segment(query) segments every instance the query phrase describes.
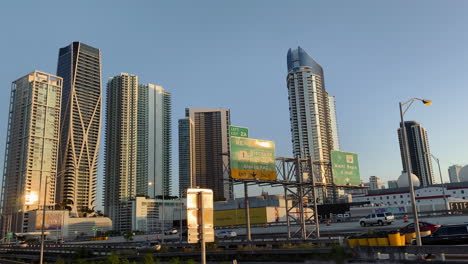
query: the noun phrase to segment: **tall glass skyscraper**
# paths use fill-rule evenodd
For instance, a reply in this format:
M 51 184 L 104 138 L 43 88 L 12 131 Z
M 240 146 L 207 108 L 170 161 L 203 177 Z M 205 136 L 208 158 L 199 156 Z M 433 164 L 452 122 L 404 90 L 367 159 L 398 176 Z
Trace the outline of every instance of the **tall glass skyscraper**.
M 186 118 L 179 119 L 178 123 L 179 155 L 179 197 L 186 197 L 186 191 L 188 188 L 195 187 L 194 177 L 191 176 L 195 174 L 194 173 L 193 169 L 194 167 L 194 156 L 191 154 L 195 152 L 194 147 L 195 147 L 194 142 L 195 138 L 194 134 L 194 126 L 193 121 L 188 117 L 184 117 Z
M 172 160 L 171 141 L 171 94 L 160 86 L 152 84 L 146 84 L 144 85 L 139 85 L 139 132 L 141 135 L 139 155 L 138 161 L 140 165 L 142 176 L 139 185 L 142 193 L 146 194 L 151 198 L 162 195 L 169 196 L 172 184 L 171 179 L 171 164 Z M 147 139 L 146 143 L 143 139 Z
M 106 156 L 105 195 L 104 200 L 105 212 L 113 221 L 113 230 L 131 231 L 132 220 L 128 219 L 128 215 L 125 211 L 129 201 L 140 195 L 152 198 L 163 195 L 170 196 L 171 182 L 171 95 L 160 86 L 149 84 L 138 84 L 138 76 L 123 73 L 110 79 L 107 86 Z
M 411 164 L 412 173 L 416 175 L 419 179 L 423 187 L 431 185 L 435 183 L 432 166 L 432 162 L 426 128 L 422 127 L 420 123 L 415 121 L 405 121 L 404 123 L 406 128 Z M 403 170 L 405 171 L 406 165 L 405 152 L 403 148 L 401 132 L 401 128 L 398 128 L 398 134 L 401 154 Z
M 63 78 L 60 150 L 56 202 L 61 203 L 66 203 L 72 215 L 87 216 L 94 207 L 96 196 L 97 167 L 101 124 L 101 103 L 102 99 L 101 86 L 101 54 L 100 50 L 80 42 L 74 42 L 68 46 L 60 49 L 58 61 L 57 75 Z
M 339 150 L 339 140 L 338 136 L 334 97 L 328 94 L 325 89 L 323 68 L 316 62 L 300 47 L 296 49 L 289 49 L 287 56 L 287 64 L 288 68 L 287 81 L 290 116 L 293 151 L 294 157 L 299 156 L 306 159 L 310 156 L 312 160 L 322 162 L 321 167 L 316 175 L 318 181 L 326 183 L 332 183 L 331 167 L 327 165 L 331 160 L 330 156 L 332 150 Z
M 11 92 L 8 120 L 8 126 L 4 165 L 3 185 L 1 194 L 2 202 L 2 235 L 8 232 L 26 232 L 28 224 L 28 211 L 35 210 L 43 207 L 44 202 L 47 208 L 55 206 L 55 194 L 59 140 L 62 79 L 56 76 L 38 71 L 35 71 L 13 82 Z
M 229 175 L 223 167 L 228 163 L 229 139 L 230 111 L 228 109 L 190 108 L 186 108 L 186 118 L 179 119 L 179 187 L 181 195 L 184 195 L 184 191 L 191 182 L 193 186 L 198 186 L 202 188 L 209 188 L 213 190 L 215 199 L 229 199 L 233 198 L 232 185 L 229 181 Z
M 130 74 L 123 73 L 110 79 L 107 86 L 106 137 L 105 182 L 105 192 L 104 203 L 105 213 L 113 220 L 113 230 L 128 230 L 132 228 L 127 221 L 122 221 L 121 216 L 126 216 L 120 212 L 121 202 L 134 197 L 137 195 L 137 165 L 138 111 L 138 77 Z

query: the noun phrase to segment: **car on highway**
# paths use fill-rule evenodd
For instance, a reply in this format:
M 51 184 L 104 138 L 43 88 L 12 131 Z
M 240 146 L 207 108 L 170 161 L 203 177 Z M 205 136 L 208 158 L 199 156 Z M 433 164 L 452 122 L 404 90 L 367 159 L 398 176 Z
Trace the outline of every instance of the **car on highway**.
M 237 235 L 237 233 L 233 231 L 229 230 L 224 230 L 220 231 L 215 234 L 217 238 L 229 238 L 236 237 Z
M 137 246 L 136 249 L 139 250 L 150 249 L 159 250 L 161 249 L 161 245 L 160 242 L 156 241 L 145 241 L 145 242 Z
M 28 247 L 29 245 L 27 242 L 23 241 L 19 241 L 18 243 L 17 241 L 17 246 L 22 247 Z
M 428 222 L 419 222 L 419 228 L 421 232 L 427 231 L 431 231 L 431 233 L 432 233 L 442 225 L 438 225 L 432 224 Z M 410 233 L 415 232 L 414 223 L 411 223 L 406 226 L 402 228 L 400 228 L 400 232 L 406 233 Z
M 370 214 L 365 217 L 360 219 L 359 222 L 362 227 L 364 227 L 368 225 L 373 225 L 377 224 L 383 226 L 384 224 L 388 224 L 389 225 L 393 222 L 394 218 L 393 214 L 388 212 L 384 212 L 386 213 L 374 213 Z
M 433 234 L 427 236 L 421 237 L 422 245 L 459 245 L 468 244 L 468 224 L 459 224 L 457 225 L 443 225 L 436 230 Z
M 175 228 L 170 229 L 172 230 L 168 230 L 163 233 L 166 235 L 171 235 L 179 233 L 177 232 L 179 231 Z

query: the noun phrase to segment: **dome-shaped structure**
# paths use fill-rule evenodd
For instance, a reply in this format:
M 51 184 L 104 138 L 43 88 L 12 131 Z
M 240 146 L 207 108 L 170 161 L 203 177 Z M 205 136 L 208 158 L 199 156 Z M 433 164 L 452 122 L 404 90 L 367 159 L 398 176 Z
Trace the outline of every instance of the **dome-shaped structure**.
M 406 172 L 402 174 L 401 174 L 397 181 L 398 187 L 409 187 L 409 185 L 408 176 Z M 420 181 L 418 177 L 414 174 L 411 174 L 412 179 L 414 188 L 415 187 L 419 187 L 420 185 Z
M 464 166 L 459 172 L 459 178 L 461 182 L 465 182 L 468 181 L 468 165 Z

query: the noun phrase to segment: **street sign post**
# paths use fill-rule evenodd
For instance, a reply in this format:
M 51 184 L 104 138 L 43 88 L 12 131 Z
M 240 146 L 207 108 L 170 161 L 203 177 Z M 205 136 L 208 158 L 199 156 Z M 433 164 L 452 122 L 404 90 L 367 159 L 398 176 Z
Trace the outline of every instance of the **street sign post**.
M 196 243 L 200 242 L 201 246 L 201 263 L 206 264 L 206 251 L 205 242 L 214 242 L 213 213 L 213 191 L 210 189 L 188 188 L 187 191 L 187 213 L 188 243 Z
M 331 154 L 331 160 L 333 179 L 334 184 L 339 185 L 354 185 L 356 186 L 361 184 L 360 179 L 358 158 L 357 154 L 348 152 L 332 151 Z
M 230 161 L 231 177 L 235 179 L 248 179 L 271 180 L 276 180 L 275 148 L 275 143 L 271 141 L 255 139 L 239 137 L 231 137 L 230 144 Z
M 229 133 L 230 136 L 233 137 L 241 137 L 248 138 L 248 128 L 244 127 L 234 126 L 230 126 Z

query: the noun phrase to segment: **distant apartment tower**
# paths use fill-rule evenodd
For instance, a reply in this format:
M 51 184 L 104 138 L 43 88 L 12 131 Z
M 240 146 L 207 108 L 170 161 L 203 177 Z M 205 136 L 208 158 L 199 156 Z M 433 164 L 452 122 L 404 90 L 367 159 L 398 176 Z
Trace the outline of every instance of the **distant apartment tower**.
M 186 189 L 191 187 L 195 187 L 194 179 L 193 175 L 195 174 L 193 170 L 194 166 L 194 155 L 191 154 L 195 152 L 194 147 L 195 147 L 194 142 L 195 138 L 194 134 L 194 126 L 193 121 L 188 117 L 186 117 L 178 120 L 178 126 L 179 153 L 179 197 L 186 197 Z
M 398 185 L 396 180 L 391 180 L 389 181 L 388 182 L 388 189 L 393 189 L 398 188 Z
M 167 91 L 162 87 L 154 84 L 140 84 L 138 88 L 139 89 L 138 112 L 138 166 L 139 173 L 138 182 L 138 194 L 144 194 L 152 198 L 163 195 L 167 196 L 171 194 L 171 189 L 172 185 L 171 178 L 172 151 L 171 108 L 171 93 Z
M 135 197 L 137 193 L 137 139 L 138 135 L 137 131 L 138 121 L 138 76 L 122 73 L 110 79 L 107 84 L 106 138 L 105 167 L 105 186 L 104 190 L 105 194 L 104 201 L 105 214 L 113 220 L 113 230 L 127 230 L 131 229 L 125 225 L 127 221 L 123 221 L 120 216 L 125 215 L 120 212 L 121 202 Z
M 193 187 L 198 186 L 202 188 L 208 188 L 213 189 L 215 199 L 224 199 L 228 200 L 233 197 L 232 186 L 229 181 L 229 175 L 224 167 L 228 164 L 229 140 L 230 111 L 226 109 L 187 108 L 185 118 L 179 120 L 179 184 L 180 193 L 184 196 L 184 190 L 192 183 Z
M 411 162 L 412 173 L 416 175 L 420 180 L 422 186 L 428 186 L 434 184 L 434 178 L 431 159 L 428 138 L 426 129 L 422 127 L 420 123 L 415 121 L 405 121 L 404 124 L 406 128 L 408 141 L 409 151 L 410 158 Z M 405 167 L 406 162 L 401 133 L 401 128 L 398 128 L 398 133 L 402 163 L 403 169 L 405 172 L 406 165 Z
M 300 47 L 296 49 L 289 49 L 287 56 L 287 64 L 288 68 L 287 81 L 293 153 L 293 155 L 305 158 L 310 156 L 312 160 L 320 161 L 324 162 L 321 168 L 318 169 L 317 180 L 321 182 L 333 183 L 331 169 L 326 164 L 330 162 L 331 150 L 339 150 L 339 145 L 334 97 L 329 95 L 325 89 L 323 68 L 316 62 Z
M 461 182 L 460 177 L 460 170 L 464 167 L 461 165 L 453 165 L 448 168 L 448 170 L 449 178 L 451 183 L 460 182 Z
M 8 121 L 7 138 L 5 154 L 3 180 L 1 197 L 2 201 L 2 238 L 6 233 L 15 232 L 26 232 L 28 227 L 28 211 L 36 210 L 43 207 L 45 201 L 47 208 L 55 206 L 55 194 L 59 140 L 62 79 L 56 76 L 38 71 L 34 71 L 12 83 Z
M 369 189 L 372 190 L 377 190 L 382 189 L 382 182 L 380 178 L 376 176 L 370 176 L 369 181 Z
M 333 143 L 332 146 L 332 150 L 339 151 L 340 149 L 337 120 L 336 113 L 336 109 L 335 96 L 329 95 L 328 96 L 328 102 L 329 100 L 328 106 L 330 115 L 330 119 L 332 136 Z
M 80 42 L 74 42 L 59 50 L 57 75 L 63 78 L 61 129 L 57 190 L 56 203 L 66 203 L 72 215 L 88 216 L 90 211 L 94 209 L 94 202 L 96 198 L 96 183 L 101 122 L 101 103 L 102 99 L 101 86 L 101 54 L 100 50 Z

